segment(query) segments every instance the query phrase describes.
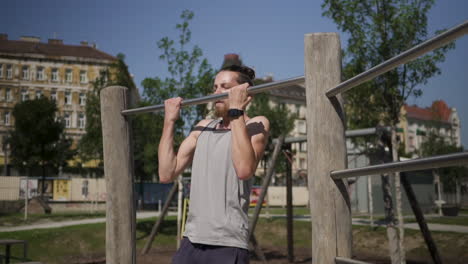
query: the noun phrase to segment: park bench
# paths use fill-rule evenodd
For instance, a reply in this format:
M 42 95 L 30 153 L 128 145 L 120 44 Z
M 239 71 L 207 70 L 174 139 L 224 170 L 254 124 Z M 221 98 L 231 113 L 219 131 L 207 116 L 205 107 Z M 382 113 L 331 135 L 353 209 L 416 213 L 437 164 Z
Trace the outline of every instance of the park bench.
M 11 246 L 17 244 L 23 244 L 23 256 L 22 260 L 25 261 L 27 260 L 27 242 L 26 240 L 6 239 L 0 239 L 0 245 L 4 245 L 5 247 L 5 255 L 0 255 L 0 263 L 3 264 L 3 263 L 8 264 L 10 263 L 10 259 L 12 258 L 11 253 Z

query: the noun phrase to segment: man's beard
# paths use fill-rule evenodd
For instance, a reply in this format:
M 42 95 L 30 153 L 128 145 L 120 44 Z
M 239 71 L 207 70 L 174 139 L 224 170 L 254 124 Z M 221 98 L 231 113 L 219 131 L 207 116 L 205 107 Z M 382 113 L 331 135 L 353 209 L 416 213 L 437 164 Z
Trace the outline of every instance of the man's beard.
M 217 107 L 215 103 L 214 108 L 214 115 L 218 118 L 219 118 L 223 117 L 227 115 L 227 111 L 228 109 L 226 104 L 223 104 Z

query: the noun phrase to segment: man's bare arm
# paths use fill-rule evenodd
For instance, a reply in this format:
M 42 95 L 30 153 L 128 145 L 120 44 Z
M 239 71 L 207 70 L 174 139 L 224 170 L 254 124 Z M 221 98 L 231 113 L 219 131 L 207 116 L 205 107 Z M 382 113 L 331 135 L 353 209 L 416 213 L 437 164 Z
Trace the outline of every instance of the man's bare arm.
M 174 124 L 165 124 L 158 151 L 159 167 L 159 174 L 160 182 L 167 183 L 174 181 L 175 178 L 183 172 L 183 171 L 192 161 L 196 145 L 197 139 L 201 132 L 201 129 L 209 123 L 209 120 L 203 120 L 198 123 L 195 130 L 190 133 L 188 137 L 184 140 L 179 148 L 178 152 L 176 155 L 173 146 L 173 138 Z
M 243 180 L 250 179 L 254 174 L 260 159 L 262 158 L 268 137 L 269 129 L 269 122 L 263 115 L 252 119 L 246 124 L 243 117 L 240 117 L 235 120 L 231 121 L 232 137 L 233 137 L 232 148 L 232 156 L 234 167 L 239 178 Z

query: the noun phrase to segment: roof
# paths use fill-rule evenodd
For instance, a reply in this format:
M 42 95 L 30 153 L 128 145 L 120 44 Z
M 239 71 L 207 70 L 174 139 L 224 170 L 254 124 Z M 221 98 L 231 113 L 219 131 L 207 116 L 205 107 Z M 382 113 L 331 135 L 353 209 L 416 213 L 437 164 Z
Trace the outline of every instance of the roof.
M 437 100 L 432 103 L 431 107 L 421 108 L 415 105 L 411 106 L 405 105 L 406 114 L 407 118 L 430 121 L 435 121 L 450 122 L 451 109 L 447 105 L 443 100 Z
M 306 102 L 306 96 L 305 89 L 303 86 L 299 85 L 291 85 L 291 86 L 284 88 L 278 88 L 269 90 L 269 93 L 274 96 L 290 99 L 298 100 L 301 101 Z
M 41 55 L 55 59 L 62 57 L 72 57 L 112 61 L 117 60 L 117 58 L 90 46 L 84 45 L 73 45 L 61 44 L 59 40 L 58 43 L 46 43 L 18 40 L 0 40 L 0 54 L 23 55 Z

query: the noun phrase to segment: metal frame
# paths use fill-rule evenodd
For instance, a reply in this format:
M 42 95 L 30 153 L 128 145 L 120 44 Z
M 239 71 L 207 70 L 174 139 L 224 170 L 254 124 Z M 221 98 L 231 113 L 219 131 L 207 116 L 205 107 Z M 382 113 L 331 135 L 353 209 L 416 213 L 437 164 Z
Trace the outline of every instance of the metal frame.
M 468 21 L 465 22 L 418 45 L 382 63 L 350 79 L 327 91 L 326 94 L 328 97 L 332 97 L 338 94 L 346 91 L 378 76 L 414 59 L 421 55 L 443 46 L 456 39 L 468 33 Z M 300 76 L 293 78 L 254 86 L 248 89 L 248 93 L 252 95 L 276 88 L 283 88 L 295 84 L 303 84 L 305 80 L 305 76 Z M 227 98 L 227 94 L 223 93 L 221 94 L 214 94 L 198 98 L 183 100 L 182 106 L 188 106 L 202 104 Z M 121 113 L 126 116 L 127 115 L 159 111 L 164 110 L 164 104 L 150 106 L 124 110 Z
M 345 136 L 348 137 L 356 137 L 361 136 L 374 135 L 381 131 L 389 132 L 391 128 L 389 127 L 377 127 L 375 128 L 370 128 L 351 130 L 345 131 Z M 284 141 L 284 143 L 298 143 L 307 141 L 307 136 L 299 136 L 297 137 L 287 137 Z M 273 143 L 277 143 L 277 139 L 273 139 Z
M 251 95 L 257 94 L 271 89 L 288 87 L 288 86 L 296 84 L 304 84 L 304 76 L 297 77 L 279 81 L 263 84 L 251 87 L 247 89 L 248 93 Z M 214 94 L 198 98 L 183 100 L 182 103 L 182 107 L 194 105 L 203 104 L 227 98 L 229 94 L 225 93 L 221 93 L 219 94 Z M 120 113 L 125 116 L 135 114 L 152 112 L 164 110 L 164 104 L 156 105 L 138 108 L 124 110 Z
M 331 171 L 331 177 L 336 180 L 345 178 L 369 175 L 379 175 L 383 173 L 399 172 L 420 170 L 444 167 L 457 166 L 464 165 L 468 164 L 468 152 L 462 152 L 458 153 L 416 159 L 397 162 L 394 162 L 377 165 L 369 166 L 361 168 L 356 168 L 343 170 Z
M 468 21 L 465 22 L 446 31 L 392 58 L 342 83 L 326 92 L 326 96 L 330 98 L 353 88 L 380 75 L 389 71 L 418 57 L 433 50 L 443 46 L 456 39 L 468 33 Z

